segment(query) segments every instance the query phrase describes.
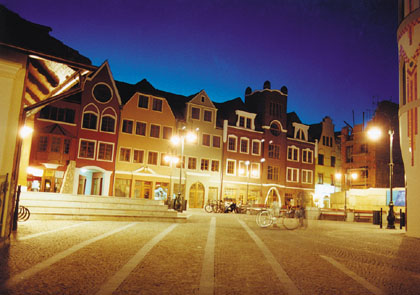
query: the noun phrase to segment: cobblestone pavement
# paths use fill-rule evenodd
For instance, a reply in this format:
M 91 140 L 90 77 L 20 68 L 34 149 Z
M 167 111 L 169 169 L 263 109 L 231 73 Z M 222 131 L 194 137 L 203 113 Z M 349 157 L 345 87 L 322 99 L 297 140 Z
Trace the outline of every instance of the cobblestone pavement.
M 160 222 L 134 222 L 30 221 L 19 224 L 19 230 L 8 245 L 4 245 L 0 250 L 0 294 L 194 294 L 420 294 L 420 240 L 406 237 L 403 230 L 386 230 L 370 224 L 327 221 L 309 221 L 306 229 L 287 230 L 280 225 L 267 228 L 258 228 L 253 215 L 224 214 L 208 214 L 203 211 L 189 210 L 187 214 L 192 214 L 187 223 L 175 224 Z

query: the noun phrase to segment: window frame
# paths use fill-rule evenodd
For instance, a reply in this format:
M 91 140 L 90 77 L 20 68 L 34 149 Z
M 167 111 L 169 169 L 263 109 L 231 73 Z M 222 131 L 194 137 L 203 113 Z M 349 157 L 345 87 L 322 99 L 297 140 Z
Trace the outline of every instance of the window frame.
M 236 174 L 236 160 L 232 159 L 226 159 L 226 175 L 235 176 Z M 229 163 L 232 163 L 233 165 L 233 172 L 231 173 L 229 173 Z
M 139 95 L 137 105 L 138 108 L 145 109 L 149 109 L 149 105 L 150 97 L 146 95 L 140 94 Z M 140 105 L 140 98 L 143 98 L 141 97 L 146 98 L 147 98 L 147 107 L 141 106 Z
M 299 162 L 299 151 L 300 149 L 294 145 L 290 145 L 292 146 L 288 146 L 287 151 L 287 159 L 288 161 Z M 292 154 L 291 152 L 292 158 L 289 157 L 289 156 L 289 150 L 292 150 Z M 295 154 L 297 158 L 297 159 L 294 159 Z M 298 151 L 295 153 L 294 150 Z
M 237 136 L 233 135 L 228 135 L 227 146 L 227 151 L 233 152 L 237 152 L 237 143 L 238 139 Z M 234 149 L 230 149 L 230 139 L 234 139 L 235 145 Z
M 102 132 L 113 134 L 115 134 L 116 126 L 116 121 L 117 121 L 115 116 L 108 114 L 104 114 L 103 116 L 102 114 L 100 126 L 99 130 Z M 111 131 L 106 130 L 102 130 L 103 125 L 103 121 L 105 118 L 109 118 L 113 119 L 114 123 L 113 121 L 113 130 Z
M 163 110 L 163 99 L 158 98 L 154 97 L 152 97 L 152 110 L 158 112 L 162 112 Z M 158 102 L 160 103 L 157 103 Z
M 302 184 L 312 184 L 313 182 L 313 170 L 305 169 L 301 169 L 301 174 L 302 172 L 301 179 Z M 308 177 L 310 177 L 309 181 L 307 181 L 308 179 Z M 306 174 L 306 177 L 304 177 L 304 174 Z
M 201 116 L 201 109 L 198 107 L 196 107 L 192 106 L 191 109 L 191 119 L 196 120 L 200 120 Z M 197 110 L 198 110 L 198 118 L 195 118 L 194 115 L 194 111 Z
M 147 156 L 147 163 L 148 165 L 152 165 L 157 166 L 159 162 L 159 152 L 155 151 L 153 151 L 149 150 Z M 151 163 L 150 160 L 150 155 L 151 153 L 156 154 L 156 163 Z
M 304 148 L 306 149 L 302 149 L 302 163 L 311 164 L 313 164 L 313 150 L 312 150 L 309 148 Z M 306 152 L 307 156 L 306 154 L 306 158 L 307 160 L 305 161 L 304 153 Z M 309 153 L 311 157 L 310 156 L 310 161 L 308 161 L 308 157 Z
M 115 144 L 110 142 L 98 141 L 97 148 L 97 159 L 98 161 L 113 162 L 114 150 L 114 148 Z M 98 156 L 100 156 L 100 150 L 101 144 L 112 146 L 111 153 L 111 158 L 110 160 L 106 159 L 102 159 Z M 106 155 L 106 152 L 105 153 Z
M 256 139 L 252 139 L 251 144 L 251 154 L 253 155 L 257 155 L 257 156 L 261 155 L 261 141 Z M 254 143 L 257 143 L 258 145 L 258 153 L 254 153 Z
M 240 144 L 239 145 L 239 152 L 243 154 L 249 154 L 249 145 L 250 139 L 246 137 L 241 137 L 239 140 Z M 243 151 L 242 150 L 243 145 L 242 144 L 243 140 L 244 141 L 248 142 L 246 144 L 246 150 L 245 152 Z
M 118 161 L 121 162 L 129 163 L 131 162 L 132 154 L 131 156 L 132 152 L 131 154 L 132 148 L 130 147 L 120 147 L 119 150 L 118 157 Z M 129 159 L 127 160 L 123 159 L 122 161 L 121 156 L 122 150 L 124 150 L 128 151 Z
M 299 182 L 299 168 L 289 167 L 287 167 L 286 172 L 286 182 L 297 183 Z M 291 171 L 291 175 L 292 177 L 293 178 L 289 179 L 289 171 Z M 296 180 L 294 180 L 294 176 L 296 175 Z M 294 173 L 295 172 L 297 173 Z
M 96 145 L 97 141 L 96 140 L 92 140 L 88 139 L 80 138 L 79 142 L 78 153 L 78 158 L 83 159 L 94 160 L 96 156 Z M 82 157 L 80 154 L 81 150 L 82 142 L 93 143 L 93 157 Z
M 134 120 L 130 119 L 124 119 L 122 120 L 121 129 L 121 133 L 128 134 L 133 134 Z M 131 132 L 128 132 L 124 131 L 124 122 L 131 122 Z
M 159 139 L 160 137 L 160 135 L 161 125 L 156 124 L 152 124 L 151 122 L 150 126 L 149 135 L 150 138 L 155 138 Z M 153 127 L 157 127 L 158 128 L 158 132 L 157 136 L 152 136 Z
M 133 148 L 133 152 L 132 163 L 139 164 L 144 164 L 145 160 L 145 150 L 141 149 L 137 149 Z M 136 162 L 135 159 L 135 153 L 138 152 L 143 152 L 142 159 L 140 162 Z
M 147 136 L 147 122 L 141 121 L 136 121 L 135 130 L 134 129 L 134 134 L 138 136 L 143 136 L 143 137 Z M 139 126 L 141 125 L 139 124 L 144 124 L 144 134 L 141 134 L 137 133 L 138 127 Z

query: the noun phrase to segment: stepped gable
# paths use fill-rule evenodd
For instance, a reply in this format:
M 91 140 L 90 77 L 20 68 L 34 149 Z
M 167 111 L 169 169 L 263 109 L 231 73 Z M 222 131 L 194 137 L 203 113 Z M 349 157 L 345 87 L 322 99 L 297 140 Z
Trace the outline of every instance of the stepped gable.
M 0 31 L 0 45 L 6 46 L 31 53 L 36 53 L 42 55 L 46 55 L 55 57 L 87 66 L 93 67 L 90 59 L 82 55 L 76 50 L 69 47 L 60 41 L 51 36 L 50 33 L 52 29 L 46 26 L 33 23 L 22 18 L 17 14 L 7 9 L 4 5 L 0 5 L 0 27 L 2 28 Z

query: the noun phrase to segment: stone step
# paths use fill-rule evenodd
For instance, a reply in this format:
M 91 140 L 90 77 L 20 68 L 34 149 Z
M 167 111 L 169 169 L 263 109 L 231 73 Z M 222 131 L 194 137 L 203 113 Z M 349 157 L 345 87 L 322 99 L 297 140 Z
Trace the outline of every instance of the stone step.
M 27 207 L 52 207 L 73 208 L 71 207 L 98 209 L 115 209 L 140 210 L 163 211 L 167 211 L 167 206 L 163 205 L 156 205 L 152 204 L 148 205 L 132 204 L 123 203 L 93 202 L 77 202 L 71 201 L 71 202 L 60 200 L 46 200 L 24 199 L 20 201 L 20 205 Z
M 144 199 L 132 199 L 116 197 L 88 196 L 35 192 L 23 192 L 20 197 L 20 205 L 27 207 L 31 214 L 31 219 L 40 219 L 44 220 L 55 219 L 62 220 L 66 219 L 75 220 L 98 220 L 121 221 L 157 221 L 180 222 L 185 222 L 189 216 L 179 216 L 177 211 L 169 210 L 167 206 L 162 203 L 164 201 Z
M 166 216 L 151 216 L 147 215 L 141 216 L 129 216 L 101 215 L 79 215 L 51 214 L 44 214 L 46 213 L 39 214 L 35 213 L 31 213 L 30 220 L 69 220 L 92 221 L 132 221 L 143 222 L 147 221 L 162 222 L 171 222 L 182 223 L 187 221 L 190 215 Z
M 177 212 L 172 210 L 161 211 L 141 210 L 125 210 L 107 209 L 85 208 L 80 208 L 72 207 L 74 208 L 54 207 L 27 207 L 31 213 L 44 214 L 52 214 L 75 215 L 103 215 L 126 216 L 170 216 L 172 217 L 177 216 Z
M 128 204 L 151 205 L 149 204 L 158 205 L 163 205 L 163 201 L 158 200 L 146 199 L 134 199 L 119 197 L 89 196 L 91 195 L 78 195 L 62 194 L 54 193 L 32 192 L 22 192 L 20 198 L 22 200 L 30 200 L 61 201 L 90 203 L 91 202 L 107 203 Z

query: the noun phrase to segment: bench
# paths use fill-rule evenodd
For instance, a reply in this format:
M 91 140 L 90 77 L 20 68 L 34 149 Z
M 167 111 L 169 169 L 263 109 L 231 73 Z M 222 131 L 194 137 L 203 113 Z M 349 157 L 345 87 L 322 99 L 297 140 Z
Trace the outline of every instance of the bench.
M 345 216 L 345 211 L 341 209 L 321 209 L 320 218 L 322 220 L 328 220 L 345 221 L 346 215 Z
M 373 220 L 373 211 L 369 210 L 355 210 L 354 213 L 354 221 L 359 222 L 372 222 Z

